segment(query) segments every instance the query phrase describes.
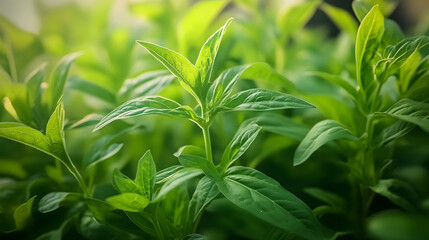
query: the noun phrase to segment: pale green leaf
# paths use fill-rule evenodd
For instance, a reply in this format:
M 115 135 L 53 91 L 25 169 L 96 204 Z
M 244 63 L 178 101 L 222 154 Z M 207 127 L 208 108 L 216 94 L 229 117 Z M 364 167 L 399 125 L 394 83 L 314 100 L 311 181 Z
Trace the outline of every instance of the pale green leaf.
M 201 88 L 201 83 L 198 78 L 198 71 L 194 65 L 184 56 L 178 53 L 163 47 L 159 46 L 155 44 L 143 41 L 136 41 L 144 47 L 173 74 L 178 78 L 182 86 L 195 97 L 199 96 L 195 90 Z
M 382 14 L 379 9 L 379 5 L 375 5 L 371 10 L 365 17 L 362 21 L 359 27 L 357 35 L 355 51 L 356 71 L 357 80 L 361 91 L 367 93 L 369 89 L 373 88 L 375 83 L 374 80 L 372 66 L 372 60 L 376 52 L 384 32 L 384 18 Z
M 301 142 L 295 152 L 293 163 L 295 167 L 296 166 L 306 161 L 311 155 L 315 151 L 326 143 L 335 140 L 340 139 L 344 139 L 356 141 L 359 139 L 351 132 L 338 122 L 331 120 L 324 120 L 314 125 L 312 128 Z
M 175 166 L 171 166 L 157 172 L 155 179 L 156 184 L 159 184 L 164 182 L 168 180 L 177 174 L 182 170 L 185 168 L 181 165 L 173 165 Z
M 150 201 L 146 198 L 145 197 L 138 194 L 132 193 L 123 193 L 118 195 L 117 195 L 107 198 L 106 201 L 108 202 L 114 207 L 121 210 L 132 212 L 141 212 L 148 205 Z
M 114 93 L 100 85 L 81 78 L 76 76 L 74 76 L 69 78 L 67 85 L 68 88 L 80 91 L 88 95 L 93 96 L 97 98 L 106 102 L 106 103 L 115 104 L 116 102 L 116 98 Z
M 308 239 L 323 239 L 321 227 L 319 223 L 309 207 L 297 197 L 283 188 L 278 182 L 258 171 L 253 169 L 239 166 L 241 167 L 233 167 L 226 171 L 227 175 L 223 181 L 216 182 L 221 193 L 231 202 L 256 217 L 261 219 L 274 226 L 301 237 Z
M 354 39 L 355 41 L 357 32 L 358 26 L 354 18 L 346 11 L 326 3 L 321 4 L 321 8 L 330 18 L 338 27 L 340 30 L 346 32 L 353 41 Z

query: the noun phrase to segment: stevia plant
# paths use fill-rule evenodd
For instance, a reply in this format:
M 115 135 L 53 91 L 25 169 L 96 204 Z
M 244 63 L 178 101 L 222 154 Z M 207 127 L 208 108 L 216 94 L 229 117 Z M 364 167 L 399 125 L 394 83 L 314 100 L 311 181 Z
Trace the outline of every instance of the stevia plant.
M 231 21 L 230 18 L 224 26 L 214 33 L 204 44 L 194 65 L 188 59 L 176 52 L 149 42 L 136 41 L 142 46 L 176 76 L 183 88 L 191 94 L 197 102 L 197 106 L 193 108 L 160 96 L 152 96 L 133 99 L 123 104 L 104 117 L 95 127 L 95 131 L 116 120 L 153 114 L 184 118 L 194 123 L 201 129 L 204 141 L 204 149 L 190 145 L 180 148 L 176 155 L 180 164 L 157 172 L 150 151 L 147 151 L 139 161 L 136 177 L 134 181 L 116 170 L 113 176 L 113 186 L 121 193 L 107 199 L 108 205 L 125 211 L 127 215 L 139 228 L 150 236 L 162 239 L 178 239 L 195 231 L 204 208 L 220 194 L 235 205 L 283 232 L 283 236 L 297 236 L 308 239 L 322 239 L 321 227 L 308 206 L 281 186 L 277 181 L 254 169 L 242 166 L 233 166 L 234 162 L 249 148 L 261 129 L 255 122 L 242 125 L 224 151 L 221 160 L 213 159 L 210 132 L 210 127 L 217 114 L 230 111 L 266 111 L 282 109 L 311 108 L 311 104 L 290 95 L 265 89 L 250 89 L 232 94 L 233 88 L 239 78 L 243 76 L 260 75 L 260 70 L 270 71 L 269 66 L 260 64 L 234 67 L 227 70 L 214 80 L 212 71 L 216 56 L 224 33 Z M 189 201 L 179 199 L 182 194 L 178 194 L 176 189 L 191 179 L 201 177 Z M 173 217 L 163 214 L 170 203 L 175 201 L 184 209 L 175 211 L 183 214 L 181 221 L 178 215 L 173 216 L 182 226 L 169 225 L 167 219 Z M 91 201 L 87 201 L 91 210 L 96 207 Z M 189 235 L 188 237 L 197 237 L 197 235 Z
M 359 27 L 354 30 L 353 25 L 341 25 L 339 19 L 346 19 L 348 23 L 353 23 L 352 18 L 342 11 L 326 4 L 322 7 L 342 28 L 346 28 L 351 36 L 355 36 L 355 71 L 350 74 L 354 81 L 349 81 L 342 76 L 320 72 L 312 73 L 343 90 L 346 104 L 340 104 L 334 109 L 326 104 L 327 99 L 317 102 L 315 96 L 307 95 L 307 99 L 314 102 L 317 107 L 331 119 L 322 120 L 313 126 L 296 149 L 294 157 L 294 165 L 297 166 L 307 161 L 318 148 L 337 139 L 339 158 L 347 158 L 346 164 L 351 188 L 350 196 L 341 197 L 334 193 L 318 189 L 308 189 L 308 193 L 327 203 L 314 211 L 320 216 L 328 212 L 347 215 L 350 222 L 350 229 L 358 239 L 366 238 L 367 227 L 366 223 L 375 194 L 381 194 L 406 211 L 413 212 L 424 209 L 416 192 L 409 184 L 399 179 L 383 177 L 394 160 L 395 142 L 418 126 L 425 132 L 429 132 L 429 107 L 427 94 L 421 94 L 427 89 L 428 55 L 419 51 L 429 44 L 428 36 L 405 38 L 396 23 L 384 17 L 379 5 L 373 5 L 369 2 L 355 1 L 353 7 L 357 18 L 361 21 Z M 368 226 L 370 233 L 384 237 L 390 235 L 372 224 L 382 223 L 374 216 Z M 346 204 L 346 198 L 352 199 L 351 204 Z

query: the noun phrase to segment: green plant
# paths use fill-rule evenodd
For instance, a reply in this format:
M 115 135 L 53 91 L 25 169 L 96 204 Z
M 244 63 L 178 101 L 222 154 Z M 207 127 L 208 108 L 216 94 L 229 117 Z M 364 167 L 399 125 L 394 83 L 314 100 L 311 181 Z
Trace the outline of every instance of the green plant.
M 137 212 L 128 215 L 143 231 L 154 232 L 162 239 L 176 238 L 176 235 L 168 235 L 170 231 L 162 228 L 163 215 L 157 215 L 156 209 L 149 219 L 146 212 L 142 210 L 149 205 L 162 205 L 163 197 L 172 198 L 177 197 L 167 194 L 176 187 L 192 178 L 204 174 L 197 186 L 183 213 L 187 219 L 181 224 L 197 227 L 199 217 L 204 207 L 220 194 L 237 206 L 257 217 L 284 231 L 309 239 L 321 239 L 322 235 L 320 225 L 309 208 L 300 200 L 282 187 L 276 181 L 254 169 L 245 167 L 232 165 L 249 147 L 261 129 L 255 122 L 242 125 L 226 148 L 218 164 L 213 160 L 210 133 L 210 126 L 216 114 L 226 111 L 265 111 L 281 109 L 308 108 L 313 106 L 290 95 L 263 89 L 249 89 L 230 96 L 237 80 L 246 72 L 251 75 L 252 65 L 236 67 L 226 70 L 216 80 L 211 77 L 212 70 L 222 37 L 231 20 L 209 38 L 201 49 L 195 65 L 181 55 L 173 51 L 148 42 L 137 41 L 145 48 L 173 74 L 176 76 L 183 88 L 193 96 L 197 103 L 195 108 L 180 104 L 170 99 L 158 96 L 143 97 L 131 100 L 120 106 L 104 117 L 97 125 L 95 131 L 116 120 L 152 114 L 156 114 L 189 119 L 201 129 L 204 141 L 204 151 L 196 146 L 184 146 L 176 154 L 181 165 L 171 167 L 157 173 L 150 152 L 146 152 L 144 156 L 140 159 L 135 181 L 116 171 L 113 177 L 113 184 L 120 194 L 107 199 L 110 204 L 127 212 Z M 153 221 L 153 229 L 147 229 L 146 221 Z M 155 183 L 163 183 L 159 191 L 155 192 Z M 182 233 L 189 233 L 190 229 L 185 228 Z M 195 155 L 196 152 L 204 152 L 202 156 Z

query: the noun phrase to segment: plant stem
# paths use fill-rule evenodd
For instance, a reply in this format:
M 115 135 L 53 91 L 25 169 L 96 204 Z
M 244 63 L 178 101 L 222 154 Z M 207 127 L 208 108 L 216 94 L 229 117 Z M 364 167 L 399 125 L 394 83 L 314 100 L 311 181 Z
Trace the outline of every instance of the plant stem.
M 200 128 L 202 129 L 204 141 L 205 147 L 206 156 L 208 161 L 213 162 L 212 152 L 211 143 L 210 135 L 209 124 L 205 124 Z
M 74 176 L 81 188 L 83 192 L 85 197 L 89 197 L 91 194 L 88 188 L 85 183 L 84 179 L 83 178 L 76 167 L 73 163 L 67 153 L 67 163 L 69 164 L 65 164 L 66 167 L 70 173 Z
M 6 33 L 5 35 L 5 39 L 7 47 L 6 48 L 6 53 L 9 64 L 10 71 L 11 75 L 12 81 L 16 83 L 18 82 L 18 78 L 17 73 L 14 56 L 11 42 L 9 37 Z

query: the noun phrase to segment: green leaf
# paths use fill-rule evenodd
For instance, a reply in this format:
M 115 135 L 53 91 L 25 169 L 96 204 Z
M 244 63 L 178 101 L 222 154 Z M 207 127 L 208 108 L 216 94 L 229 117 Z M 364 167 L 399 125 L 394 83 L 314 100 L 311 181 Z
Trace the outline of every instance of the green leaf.
M 353 1 L 352 6 L 354 12 L 359 21 L 362 21 L 364 18 L 366 16 L 373 6 L 374 5 L 370 3 L 365 1 Z
M 201 88 L 201 83 L 198 78 L 198 71 L 194 65 L 184 56 L 178 53 L 163 47 L 159 46 L 155 44 L 143 41 L 136 41 L 141 45 L 148 50 L 151 55 L 152 55 L 159 61 L 173 74 L 178 78 L 182 86 L 190 93 L 195 97 L 198 98 L 197 89 Z
M 152 196 L 154 192 L 155 179 L 156 171 L 156 167 L 151 154 L 150 150 L 148 150 L 142 157 L 138 162 L 136 178 L 135 179 L 136 184 L 141 187 L 143 196 L 150 200 L 152 199 Z
M 397 121 L 397 122 L 388 127 L 383 129 L 377 136 L 374 141 L 376 144 L 376 148 L 378 148 L 382 147 L 392 141 L 407 134 L 408 133 L 414 128 L 414 125 L 404 121 Z
M 86 165 L 87 163 L 87 168 L 91 167 L 113 156 L 119 152 L 122 149 L 123 145 L 124 144 L 120 144 L 114 143 L 115 144 L 110 144 L 110 145 L 103 149 L 98 149 L 100 150 L 91 155 L 91 157 L 87 160 Z
M 27 92 L 28 102 L 33 109 L 38 104 L 40 109 L 40 107 L 42 94 L 43 92 L 41 86 L 41 85 L 44 79 L 45 73 L 46 64 L 42 64 L 41 66 L 36 69 L 28 75 L 25 81 L 26 82 Z
M 88 95 L 93 96 L 97 98 L 106 102 L 107 103 L 114 104 L 116 103 L 115 98 L 115 94 L 113 93 L 109 90 L 100 85 L 81 78 L 76 76 L 72 76 L 74 77 L 70 77 L 67 86 L 68 88 L 78 90 Z
M 172 190 L 179 186 L 183 184 L 187 181 L 202 174 L 203 172 L 199 169 L 192 168 L 188 169 L 184 169 L 179 171 L 171 176 L 164 184 L 160 190 L 156 195 L 154 199 L 154 201 L 161 199 L 164 196 Z
M 333 84 L 333 85 L 341 87 L 344 90 L 352 97 L 357 100 L 358 98 L 359 100 L 358 95 L 355 87 L 353 86 L 348 82 L 342 78 L 340 76 L 324 72 L 310 72 L 309 75 L 318 77 L 327 81 Z
M 157 172 L 155 179 L 156 184 L 159 184 L 164 182 L 168 180 L 178 173 L 185 168 L 181 165 L 175 165 L 166 168 L 162 170 Z
M 134 78 L 127 79 L 121 88 L 118 93 L 119 98 L 124 101 L 138 97 L 151 96 L 158 94 L 162 90 L 174 80 L 175 76 L 171 75 L 168 71 L 163 70 L 161 71 L 156 71 L 146 72 Z
M 147 212 L 146 214 L 144 210 L 143 212 L 137 212 L 139 213 L 133 212 L 126 212 L 126 214 L 130 220 L 142 230 L 147 233 L 151 235 L 152 237 L 156 237 L 156 232 L 154 228 L 154 224 L 151 216 Z M 153 239 L 151 238 L 147 237 L 149 238 L 147 239 Z
M 408 99 L 402 99 L 396 103 L 389 109 L 385 112 L 378 112 L 373 114 L 376 116 L 388 116 L 410 123 L 417 125 L 423 129 L 424 131 L 429 132 L 429 104 L 427 103 L 419 102 Z
M 226 148 L 223 154 L 222 159 L 220 166 L 224 170 L 227 168 L 240 157 L 244 154 L 244 153 L 250 146 L 257 136 L 261 128 L 261 127 L 256 124 L 252 124 L 248 125 L 242 125 Z
M 14 214 L 13 216 L 15 221 L 17 231 L 18 230 L 22 230 L 24 229 L 31 223 L 32 219 L 32 214 L 31 214 L 33 206 L 34 201 L 36 197 L 37 196 L 34 196 L 31 198 L 26 202 L 22 204 L 15 209 Z
M 221 193 L 230 201 L 242 209 L 274 226 L 307 239 L 323 239 L 321 227 L 311 210 L 305 203 L 291 193 L 286 190 L 275 180 L 254 169 L 239 166 L 233 167 L 227 170 L 227 175 L 223 181 L 216 182 Z
M 338 8 L 326 3 L 321 4 L 321 8 L 330 18 L 338 27 L 342 31 L 347 33 L 352 40 L 355 40 L 356 38 L 357 31 L 358 27 L 356 22 L 354 18 L 346 11 L 340 8 Z
M 19 123 L 12 123 L 4 122 L 0 124 L 0 136 L 9 139 L 26 145 L 53 156 L 53 154 L 51 151 L 51 146 L 50 139 L 46 136 L 40 132 L 23 124 Z
M 404 34 L 401 29 L 399 25 L 394 21 L 390 19 L 385 19 L 384 23 L 385 27 L 385 30 L 382 39 L 384 45 L 392 45 L 396 44 L 405 38 Z
M 115 120 L 124 119 L 140 116 L 152 114 L 180 117 L 192 119 L 196 119 L 196 115 L 192 109 L 187 106 L 183 106 L 176 102 L 172 100 L 163 97 L 157 96 L 152 96 L 148 97 L 144 97 L 131 100 L 123 104 L 115 109 L 107 115 L 98 123 L 93 131 L 97 131 Z
M 52 114 L 47 124 L 46 131 L 46 137 L 49 138 L 51 145 L 51 152 L 61 160 L 65 162 L 68 167 L 70 162 L 68 162 L 69 158 L 67 155 L 64 143 L 64 130 L 63 132 L 65 114 L 64 111 L 63 106 L 61 102 L 59 102 L 56 108 Z
M 93 113 L 86 115 L 86 116 L 74 123 L 68 126 L 67 128 L 72 129 L 77 129 L 89 126 L 96 125 L 103 117 L 103 115 L 94 113 Z
M 67 77 L 71 65 L 77 56 L 78 57 L 81 53 L 73 53 L 63 57 L 58 64 L 55 69 L 51 77 L 46 90 L 46 100 L 51 110 L 57 105 L 58 101 L 63 94 L 63 92 Z
M 205 151 L 203 148 L 193 145 L 187 145 L 180 147 L 173 155 L 176 157 L 178 157 L 182 155 L 194 155 L 202 157 L 205 157 L 206 155 Z
M 144 210 L 149 203 L 151 201 L 145 197 L 135 193 L 124 193 L 117 195 L 107 198 L 106 201 L 108 202 L 114 207 L 121 210 L 132 212 L 140 212 Z
M 123 193 L 141 193 L 141 187 L 136 184 L 135 182 L 125 175 L 121 173 L 118 169 L 114 169 L 112 179 L 112 184 L 113 186 L 118 192 Z
M 344 139 L 356 141 L 359 139 L 351 132 L 338 122 L 331 120 L 324 120 L 314 125 L 312 128 L 301 142 L 295 152 L 294 159 L 294 166 L 301 164 L 307 160 L 311 155 L 315 151 L 326 143 L 335 140 L 340 139 Z
M 279 114 L 271 113 L 265 113 L 261 115 L 247 120 L 242 124 L 249 123 L 255 123 L 260 126 L 263 130 L 282 135 L 290 137 L 297 140 L 302 140 L 309 131 L 308 127 L 288 117 L 283 116 Z
M 419 203 L 419 197 L 412 187 L 407 183 L 397 179 L 382 179 L 374 186 L 370 187 L 373 191 L 389 199 L 394 203 L 406 210 L 411 212 L 416 211 Z
M 289 91 L 295 90 L 294 84 L 277 72 L 266 63 L 257 63 L 246 65 L 233 67 L 228 69 L 223 72 L 219 76 L 210 87 L 209 91 L 207 95 L 206 101 L 209 102 L 211 107 L 215 107 L 230 95 L 234 86 L 239 79 L 244 78 L 267 81 L 273 83 L 283 86 Z
M 46 213 L 51 212 L 59 208 L 68 202 L 74 202 L 82 198 L 81 194 L 66 192 L 51 192 L 47 194 L 40 200 L 38 210 L 43 213 Z
M 206 176 L 205 175 L 199 182 L 195 190 L 189 203 L 189 218 L 194 222 L 202 211 L 220 192 L 218 188 L 213 179 Z
M 360 26 L 358 30 L 356 42 L 355 52 L 356 70 L 357 81 L 361 91 L 363 91 L 363 94 L 368 94 L 375 85 L 373 74 L 372 65 L 372 60 L 376 53 L 384 31 L 384 18 L 382 14 L 379 9 L 379 5 L 375 5 L 371 10 L 365 17 L 362 21 Z
M 186 168 L 192 168 L 201 169 L 205 174 L 206 175 L 214 179 L 216 179 L 220 178 L 220 176 L 217 170 L 213 164 L 213 163 L 209 161 L 204 157 L 197 156 L 191 155 L 180 155 L 178 158 L 179 162 Z
M 227 20 L 224 26 L 214 33 L 204 44 L 201 49 L 197 60 L 195 66 L 198 69 L 200 76 L 203 88 L 204 89 L 208 88 L 212 84 L 211 77 L 212 71 L 216 56 L 224 33 L 231 22 L 232 18 Z M 224 5 L 227 1 L 222 1 Z M 208 11 L 211 12 L 212 10 Z
M 204 240 L 208 239 L 204 236 L 203 235 L 194 233 L 195 234 L 190 234 L 186 236 L 185 237 L 183 240 Z
M 116 211 L 116 208 L 109 204 L 100 200 L 89 198 L 88 197 L 85 201 L 88 207 L 91 211 L 98 222 L 108 225 L 139 236 L 144 234 L 138 227 L 131 223 L 126 215 L 121 211 Z
M 218 110 L 221 111 L 265 111 L 282 109 L 305 108 L 310 108 L 314 107 L 314 106 L 306 102 L 291 95 L 287 94 L 264 89 L 250 89 L 243 91 L 239 92 L 233 95 L 229 98 L 224 101 Z
M 332 192 L 327 191 L 319 188 L 305 188 L 304 191 L 305 192 L 310 195 L 317 199 L 318 199 L 323 202 L 330 205 L 330 206 L 339 208 L 347 206 L 346 205 L 346 203 L 345 199 L 338 195 Z
M 281 38 L 283 42 L 288 38 L 292 36 L 298 30 L 304 27 L 306 23 L 310 20 L 317 8 L 321 2 L 320 0 L 310 0 L 302 2 L 295 2 L 295 4 L 291 4 L 287 5 L 285 9 L 279 14 L 277 21 L 277 26 L 281 33 Z

